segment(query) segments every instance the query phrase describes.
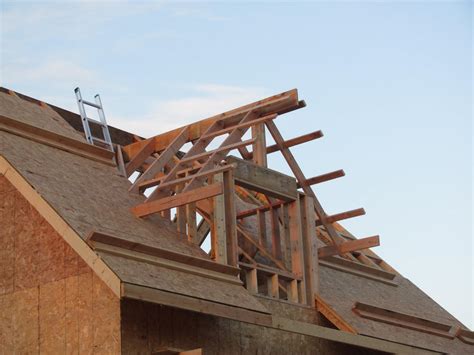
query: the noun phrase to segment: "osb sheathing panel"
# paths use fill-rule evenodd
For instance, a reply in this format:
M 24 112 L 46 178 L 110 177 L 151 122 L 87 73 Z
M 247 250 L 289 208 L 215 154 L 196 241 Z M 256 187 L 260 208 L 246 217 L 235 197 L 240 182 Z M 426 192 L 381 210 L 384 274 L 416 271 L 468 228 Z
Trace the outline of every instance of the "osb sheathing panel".
M 342 317 L 361 334 L 444 352 L 455 354 L 466 354 L 474 352 L 474 347 L 461 342 L 457 339 L 452 340 L 384 323 L 361 318 L 352 311 L 352 307 L 356 301 L 442 323 L 461 326 L 462 324 L 408 280 L 397 275 L 397 287 L 325 267 L 320 265 L 320 288 L 322 298 Z
M 131 353 L 149 354 L 160 348 L 167 347 L 182 349 L 188 349 L 203 348 L 203 355 L 224 354 L 229 355 L 242 354 L 373 354 L 377 353 L 325 340 L 277 330 L 240 322 L 154 304 L 131 300 L 122 300 L 122 352 L 126 354 Z
M 118 353 L 120 349 L 120 309 L 119 300 L 112 292 L 92 271 L 55 231 L 4 177 L 0 177 L 0 277 L 0 354 L 46 353 L 55 354 L 81 352 Z
M 131 212 L 129 208 L 145 201 L 142 196 L 128 194 L 130 182 L 119 174 L 116 168 L 104 165 L 70 153 L 0 131 L 0 152 L 38 192 L 84 240 L 92 230 L 100 231 L 125 239 L 190 255 L 209 258 L 207 254 L 197 246 L 188 242 L 185 234 L 179 235 L 171 222 L 155 215 L 145 219 L 136 218 Z
M 0 115 L 8 117 L 36 127 L 40 128 L 78 140 L 85 142 L 85 139 L 75 130 L 53 109 L 46 105 L 41 106 L 38 104 L 24 100 L 15 95 L 10 95 L 0 91 Z
M 104 253 L 100 253 L 103 259 L 117 274 L 123 282 L 136 284 L 201 299 L 253 310 L 267 313 L 267 311 L 255 298 L 250 296 L 246 289 L 240 285 L 227 283 L 202 276 L 197 275 L 164 267 Z

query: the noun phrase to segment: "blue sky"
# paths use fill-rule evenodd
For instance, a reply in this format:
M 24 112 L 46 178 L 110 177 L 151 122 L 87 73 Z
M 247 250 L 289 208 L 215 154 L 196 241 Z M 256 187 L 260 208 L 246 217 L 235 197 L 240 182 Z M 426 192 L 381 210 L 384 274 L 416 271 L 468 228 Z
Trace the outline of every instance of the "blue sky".
M 472 168 L 472 2 L 354 2 L 302 2 L 280 3 L 259 2 L 169 3 L 165 2 L 59 1 L 1 1 L 1 42 L 0 83 L 4 86 L 77 112 L 73 89 L 80 86 L 86 98 L 100 92 L 110 124 L 147 136 L 295 87 L 309 106 L 277 119 L 277 124 L 287 139 L 321 128 L 325 138 L 294 148 L 294 153 L 308 177 L 344 167 L 347 177 L 315 187 L 316 192 L 330 214 L 364 206 L 368 215 L 342 223 L 358 237 L 381 234 L 381 245 L 375 251 L 468 326 L 474 327 L 473 315 Z M 271 166 L 284 171 L 289 171 L 280 157 L 275 153 L 270 160 Z

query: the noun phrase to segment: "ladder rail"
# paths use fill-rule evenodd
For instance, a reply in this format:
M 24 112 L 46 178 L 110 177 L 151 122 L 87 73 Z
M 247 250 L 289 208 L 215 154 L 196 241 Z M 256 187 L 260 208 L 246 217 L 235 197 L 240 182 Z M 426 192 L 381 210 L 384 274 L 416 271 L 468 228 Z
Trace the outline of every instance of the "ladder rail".
M 99 94 L 95 95 L 95 103 L 87 101 L 83 99 L 79 87 L 75 87 L 75 93 L 82 122 L 86 139 L 89 144 L 95 145 L 95 142 L 99 142 L 108 146 L 110 151 L 114 152 L 114 148 L 106 120 L 101 100 Z M 93 136 L 88 122 L 92 122 L 100 126 L 103 134 L 103 139 Z M 90 106 L 98 110 L 98 113 L 100 121 L 92 118 L 88 117 L 84 105 Z

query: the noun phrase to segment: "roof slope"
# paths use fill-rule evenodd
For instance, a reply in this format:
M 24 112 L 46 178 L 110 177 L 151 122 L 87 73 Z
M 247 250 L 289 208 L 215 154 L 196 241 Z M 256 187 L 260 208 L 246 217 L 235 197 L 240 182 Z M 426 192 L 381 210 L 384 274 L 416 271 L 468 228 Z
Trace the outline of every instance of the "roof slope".
M 197 258 L 210 260 L 209 256 L 196 245 L 189 243 L 184 236 L 179 234 L 170 222 L 158 216 L 154 216 L 144 219 L 137 218 L 130 212 L 130 208 L 144 199 L 140 196 L 131 196 L 127 193 L 131 183 L 119 174 L 116 167 L 98 162 L 84 157 L 12 134 L 0 130 L 0 153 L 18 172 L 54 209 L 84 241 L 93 232 L 100 232 L 133 242 Z M 149 263 L 127 260 L 111 253 L 100 253 L 102 258 L 106 263 L 122 281 L 184 295 L 190 297 L 204 299 L 222 304 L 267 314 L 266 309 L 242 287 L 236 282 L 225 282 L 204 278 L 194 287 L 190 287 L 191 279 L 182 271 L 170 268 L 166 269 Z M 14 119 L 81 141 L 82 137 L 69 126 L 56 112 L 4 93 L 0 93 L 2 114 Z M 129 267 L 123 268 L 126 263 Z

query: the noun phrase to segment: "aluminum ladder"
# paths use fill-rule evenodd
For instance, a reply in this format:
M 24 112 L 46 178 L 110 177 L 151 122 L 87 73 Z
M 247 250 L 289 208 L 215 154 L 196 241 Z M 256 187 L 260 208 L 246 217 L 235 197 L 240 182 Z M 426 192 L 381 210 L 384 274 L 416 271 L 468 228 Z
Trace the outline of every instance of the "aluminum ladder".
M 113 152 L 114 150 L 113 144 L 111 139 L 106 120 L 103 108 L 99 94 L 96 94 L 94 98 L 95 99 L 95 103 L 87 101 L 82 98 L 81 93 L 79 87 L 74 89 L 82 122 L 86 139 L 90 144 L 95 145 L 98 143 L 107 147 Z M 100 121 L 87 117 L 86 111 L 84 105 L 87 105 L 97 109 Z M 92 135 L 89 124 L 91 122 L 92 122 L 100 126 L 102 130 L 103 138 L 99 138 Z

